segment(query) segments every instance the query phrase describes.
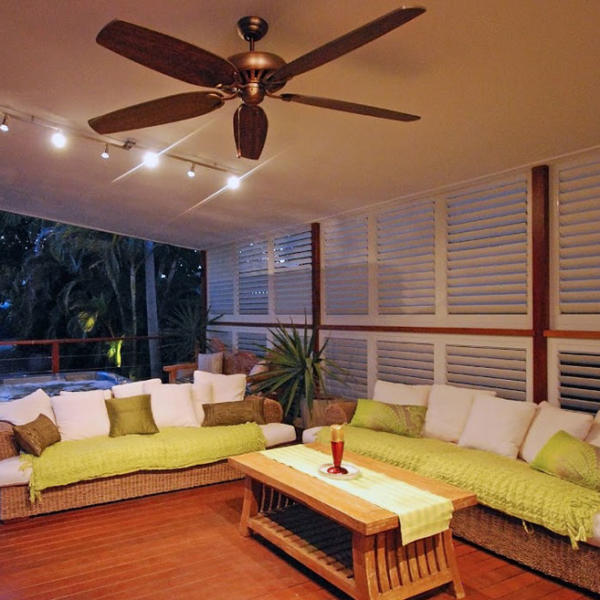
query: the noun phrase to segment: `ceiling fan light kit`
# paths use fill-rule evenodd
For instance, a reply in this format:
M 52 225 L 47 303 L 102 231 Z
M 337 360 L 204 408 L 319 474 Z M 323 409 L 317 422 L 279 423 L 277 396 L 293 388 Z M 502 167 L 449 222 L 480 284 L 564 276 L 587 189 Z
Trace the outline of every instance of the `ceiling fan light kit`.
M 125 21 L 115 20 L 107 24 L 99 33 L 96 39 L 100 45 L 142 65 L 190 84 L 207 87 L 214 90 L 182 93 L 123 108 L 92 119 L 88 123 L 97 133 L 106 134 L 159 125 L 196 117 L 209 113 L 223 106 L 226 101 L 238 98 L 242 100 L 233 117 L 234 136 L 238 157 L 257 160 L 260 156 L 266 140 L 268 122 L 266 114 L 260 105 L 266 97 L 367 116 L 400 121 L 414 121 L 420 118 L 416 115 L 339 100 L 294 94 L 276 94 L 293 77 L 318 67 L 376 39 L 422 14 L 426 9 L 418 7 L 408 8 L 403 7 L 386 14 L 287 63 L 276 54 L 255 50 L 255 43 L 262 39 L 268 30 L 268 22 L 257 16 L 245 16 L 237 22 L 238 33 L 249 45 L 249 50 L 225 59 L 181 40 Z

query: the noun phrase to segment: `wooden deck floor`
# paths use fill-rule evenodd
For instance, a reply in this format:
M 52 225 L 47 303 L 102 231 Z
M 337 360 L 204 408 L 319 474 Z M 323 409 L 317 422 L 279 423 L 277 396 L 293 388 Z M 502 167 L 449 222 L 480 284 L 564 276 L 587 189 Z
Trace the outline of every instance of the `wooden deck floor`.
M 252 538 L 242 538 L 237 531 L 241 507 L 242 483 L 234 482 L 40 517 L 0 526 L 0 600 L 100 600 L 176 599 L 205 600 L 339 600 L 347 597 L 264 543 Z M 469 600 L 574 600 L 592 597 L 525 570 L 464 543 L 456 542 L 459 565 Z M 443 590 L 423 596 L 428 600 L 447 600 L 453 597 Z

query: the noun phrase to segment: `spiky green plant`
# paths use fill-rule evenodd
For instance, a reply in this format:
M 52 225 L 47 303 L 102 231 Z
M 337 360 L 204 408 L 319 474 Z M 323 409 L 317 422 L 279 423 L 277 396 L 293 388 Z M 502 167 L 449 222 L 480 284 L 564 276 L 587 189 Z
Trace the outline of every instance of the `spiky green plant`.
M 335 377 L 340 368 L 323 356 L 327 342 L 320 348 L 315 348 L 315 335 L 314 330 L 309 337 L 306 324 L 302 336 L 296 326 L 279 324 L 276 328 L 270 330 L 272 341 L 272 347 L 262 347 L 265 352 L 266 371 L 259 376 L 253 386 L 254 391 L 274 395 L 283 407 L 284 415 L 292 419 L 300 415 L 303 400 L 311 413 L 313 402 L 317 391 L 326 393 L 325 375 Z

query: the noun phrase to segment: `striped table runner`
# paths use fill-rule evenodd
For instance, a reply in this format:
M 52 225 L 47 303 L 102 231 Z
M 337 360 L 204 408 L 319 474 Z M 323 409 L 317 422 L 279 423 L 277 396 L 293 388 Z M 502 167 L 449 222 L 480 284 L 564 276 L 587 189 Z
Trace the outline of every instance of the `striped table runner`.
M 405 545 L 416 540 L 434 535 L 448 529 L 454 506 L 450 500 L 420 489 L 399 480 L 366 468 L 360 467 L 360 476 L 351 480 L 343 480 L 333 479 L 320 474 L 318 470 L 330 458 L 325 454 L 302 445 L 297 445 L 261 451 L 267 457 L 287 465 L 299 471 L 317 478 L 331 485 L 397 514 L 399 518 L 402 543 Z

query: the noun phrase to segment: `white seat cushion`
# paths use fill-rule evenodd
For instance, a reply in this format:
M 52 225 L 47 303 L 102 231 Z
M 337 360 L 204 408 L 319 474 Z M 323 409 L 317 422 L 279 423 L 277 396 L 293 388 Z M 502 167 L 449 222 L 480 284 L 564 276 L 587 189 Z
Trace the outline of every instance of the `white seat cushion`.
M 578 439 L 583 440 L 589 433 L 593 420 L 593 415 L 559 408 L 547 402 L 543 402 L 538 405 L 537 413 L 525 438 L 519 454 L 528 464 L 532 462 L 539 451 L 554 434 L 561 430 L 565 431 Z
M 144 394 L 150 394 L 153 387 L 157 385 L 161 385 L 162 381 L 157 378 L 139 381 L 116 385 L 111 388 L 115 398 L 121 398 L 141 395 Z
M 151 409 L 154 420 L 158 428 L 162 429 L 166 427 L 199 427 L 200 424 L 197 419 L 192 400 L 192 385 L 188 383 L 181 384 L 166 384 L 152 387 L 150 395 L 151 397 Z
M 388 404 L 405 405 L 413 405 L 426 406 L 432 385 L 411 385 L 377 380 L 374 387 L 373 401 L 374 400 Z
M 28 484 L 31 476 L 31 466 L 27 465 L 23 470 L 21 468 L 23 464 L 20 459 L 20 456 L 15 456 L 0 460 L 0 487 Z
M 512 458 L 516 458 L 521 445 L 536 411 L 536 406 L 531 403 L 509 400 L 487 395 L 476 395 L 467 422 L 458 442 L 459 446 L 474 448 L 489 451 Z
M 321 426 L 318 426 L 306 429 L 302 432 L 302 443 L 312 443 L 317 441 L 316 437 L 319 432 L 323 427 Z
M 55 417 L 49 396 L 40 388 L 32 393 L 19 399 L 4 402 L 0 402 L 0 420 L 9 422 L 15 425 L 23 425 L 36 419 L 41 413 L 49 418 L 55 423 Z
M 84 439 L 103 435 L 108 436 L 110 429 L 110 423 L 104 399 L 110 398 L 110 390 L 95 390 L 76 392 L 68 392 L 64 391 L 58 396 L 54 396 L 50 399 L 60 433 L 62 441 Z
M 246 374 L 235 374 L 229 375 L 209 373 L 204 371 L 194 371 L 194 384 L 201 383 L 210 383 L 212 386 L 212 403 L 240 401 L 244 399 L 246 387 Z
M 271 447 L 286 443 L 294 442 L 296 439 L 296 433 L 295 429 L 292 425 L 281 423 L 267 423 L 269 424 L 259 425 L 264 435 L 267 447 Z

